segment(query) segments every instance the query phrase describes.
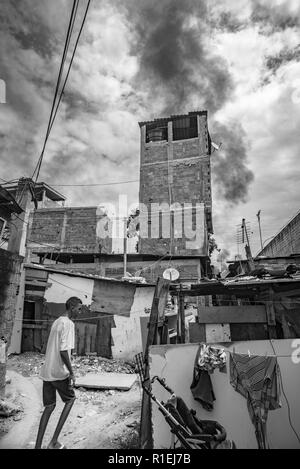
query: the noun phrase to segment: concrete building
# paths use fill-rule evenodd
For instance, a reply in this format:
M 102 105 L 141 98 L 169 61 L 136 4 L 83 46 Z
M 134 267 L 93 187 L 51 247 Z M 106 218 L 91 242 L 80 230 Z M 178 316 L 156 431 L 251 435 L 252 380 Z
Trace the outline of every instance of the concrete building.
M 158 277 L 162 277 L 164 270 L 170 268 L 174 268 L 180 273 L 180 281 L 190 283 L 198 282 L 207 267 L 204 258 L 192 256 L 166 256 L 162 257 L 157 255 L 144 254 L 134 254 L 132 253 L 127 255 L 126 272 L 132 276 L 145 278 L 147 282 L 155 283 Z M 62 252 L 53 256 L 45 250 L 38 252 L 39 261 L 46 266 L 51 263 L 51 267 L 57 270 L 67 270 L 74 273 L 79 272 L 86 274 L 94 274 L 117 279 L 122 279 L 124 275 L 124 260 L 122 254 L 90 254 Z
M 211 171 L 210 166 L 211 143 L 207 125 L 207 111 L 198 111 L 182 115 L 173 115 L 167 118 L 161 118 L 139 123 L 141 136 L 140 165 L 140 183 L 139 202 L 147 207 L 146 222 L 148 228 L 147 232 L 140 237 L 139 250 L 140 254 L 160 254 L 208 256 L 208 233 L 212 233 Z M 171 205 L 175 206 L 173 222 L 170 223 L 169 236 L 164 233 L 163 222 L 159 223 L 159 232 L 157 237 L 157 225 L 160 209 L 164 214 Z M 193 241 L 187 232 L 186 217 L 193 214 L 192 227 L 197 232 Z M 181 218 L 176 227 L 175 219 L 177 212 Z M 192 204 L 193 209 L 187 208 Z M 199 220 L 197 224 L 196 213 Z
M 210 161 L 211 143 L 207 127 L 207 111 L 200 111 L 147 122 L 140 122 L 141 142 L 140 167 L 140 184 L 139 203 L 148 209 L 149 218 L 146 222 L 149 236 L 145 237 L 142 229 L 139 233 L 138 253 L 127 253 L 126 271 L 134 276 L 139 270 L 148 281 L 155 282 L 158 276 L 161 276 L 166 267 L 175 267 L 180 273 L 179 281 L 189 281 L 196 282 L 209 271 L 208 242 L 208 234 L 212 233 L 211 186 Z M 45 207 L 40 206 L 30 214 L 27 238 L 28 260 L 49 264 L 55 264 L 58 269 L 65 264 L 74 272 L 82 272 L 118 278 L 124 276 L 123 255 L 113 251 L 113 238 L 103 236 L 104 221 L 110 221 L 101 207 Z M 172 203 L 175 208 L 172 221 L 169 225 L 169 234 L 164 232 L 164 222 L 160 221 L 159 211 L 166 212 L 167 220 L 171 221 L 169 208 Z M 140 226 L 145 218 L 140 212 Z M 157 236 L 152 236 L 155 229 Z M 161 225 L 157 231 L 157 223 Z
M 27 249 L 33 253 L 30 256 L 31 261 L 38 260 L 37 255 L 41 253 L 50 260 L 64 262 L 60 256 L 63 253 L 68 253 L 67 262 L 72 263 L 75 255 L 80 257 L 87 258 L 89 263 L 97 262 L 97 256 L 102 253 L 111 253 L 112 245 L 112 239 L 108 237 L 101 238 L 98 228 L 98 224 L 106 217 L 101 209 L 94 207 L 67 207 L 45 208 L 39 208 L 31 213 L 29 223 L 27 238 Z

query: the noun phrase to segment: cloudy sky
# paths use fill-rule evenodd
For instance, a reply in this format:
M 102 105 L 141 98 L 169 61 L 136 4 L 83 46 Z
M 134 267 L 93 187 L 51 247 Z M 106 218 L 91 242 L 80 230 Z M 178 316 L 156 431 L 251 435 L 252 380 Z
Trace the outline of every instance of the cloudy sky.
M 215 237 L 220 248 L 228 250 L 231 257 L 238 253 L 244 254 L 243 247 L 236 242 L 238 225 L 244 217 L 250 224 L 252 250 L 255 254 L 260 247 L 256 214 L 260 208 L 263 240 L 270 238 L 299 210 L 300 142 L 300 2 L 296 0 L 238 0 L 92 0 L 62 102 L 47 145 L 39 179 L 53 185 L 68 198 L 68 205 L 94 205 L 118 200 L 118 194 L 127 194 L 129 204 L 138 201 L 139 155 L 139 121 L 200 109 L 208 110 L 210 135 L 215 142 L 222 142 L 221 150 L 212 154 L 213 200 L 213 217 Z M 0 104 L 0 177 L 5 180 L 32 175 L 43 144 L 73 0 L 1 0 L 0 63 L 0 78 L 6 82 L 6 104 Z M 81 0 L 70 48 L 72 52 L 87 0 Z M 124 184 L 79 187 L 66 185 L 115 183 L 121 181 L 134 181 Z

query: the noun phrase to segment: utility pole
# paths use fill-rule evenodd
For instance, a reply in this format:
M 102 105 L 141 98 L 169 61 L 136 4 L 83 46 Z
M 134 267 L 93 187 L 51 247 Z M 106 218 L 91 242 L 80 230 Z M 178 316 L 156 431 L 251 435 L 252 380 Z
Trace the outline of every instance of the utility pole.
M 252 271 L 255 267 L 251 251 L 251 249 L 248 235 L 247 230 L 245 219 L 243 217 L 242 222 L 242 229 L 246 236 L 246 239 L 247 243 L 245 248 L 247 257 L 251 269 Z
M 11 233 L 10 234 L 8 245 L 8 251 L 21 255 L 25 257 L 25 246 L 30 206 L 32 198 L 31 185 L 31 179 L 20 178 L 18 185 L 16 193 L 15 198 L 19 205 L 24 211 L 21 216 L 12 215 L 12 223 L 10 229 Z
M 34 196 L 32 185 L 32 180 L 28 178 L 21 178 L 18 182 L 15 198 L 20 206 L 24 211 L 19 217 L 12 215 L 11 233 L 8 244 L 8 250 L 25 258 L 26 250 L 25 246 L 26 242 L 27 230 L 31 203 Z M 23 260 L 20 267 L 19 288 L 19 292 L 16 301 L 15 315 L 10 339 L 8 345 L 8 353 L 21 353 L 21 348 L 22 326 L 25 288 L 25 277 L 24 260 Z
M 260 209 L 256 215 L 258 219 L 259 229 L 260 236 L 261 250 L 263 250 L 262 237 L 261 228 L 260 219 L 260 215 L 261 211 Z

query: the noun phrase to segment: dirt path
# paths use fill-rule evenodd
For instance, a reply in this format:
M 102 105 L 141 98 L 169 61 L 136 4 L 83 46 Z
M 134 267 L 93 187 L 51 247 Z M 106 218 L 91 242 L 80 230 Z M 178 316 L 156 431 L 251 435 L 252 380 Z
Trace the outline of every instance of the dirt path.
M 129 391 L 105 390 L 86 390 L 82 388 L 76 389 L 76 400 L 63 429 L 59 439 L 69 449 L 123 449 L 138 448 L 138 440 L 142 393 L 138 379 Z M 10 420 L 7 424 L 7 434 L 1 437 L 0 447 L 21 448 L 34 448 L 35 440 L 37 434 L 40 416 L 43 410 L 42 405 L 42 382 L 36 374 L 41 357 L 37 356 L 31 357 L 31 362 L 34 362 L 33 372 L 28 371 L 28 357 L 18 356 L 18 360 L 11 360 L 10 367 L 19 372 L 13 371 L 12 385 L 18 386 L 19 398 L 23 411 L 18 418 L 17 422 Z M 57 395 L 57 405 L 49 421 L 43 441 L 43 446 L 47 446 L 54 431 L 64 404 Z M 20 429 L 15 432 L 16 427 Z

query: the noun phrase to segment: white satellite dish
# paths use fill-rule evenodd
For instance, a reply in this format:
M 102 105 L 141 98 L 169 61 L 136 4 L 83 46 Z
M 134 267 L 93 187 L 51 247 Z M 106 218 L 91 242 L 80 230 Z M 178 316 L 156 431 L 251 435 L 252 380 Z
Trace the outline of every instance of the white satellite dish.
M 178 279 L 179 277 L 179 273 L 176 269 L 172 268 L 168 268 L 163 272 L 163 276 L 165 279 L 173 281 Z

